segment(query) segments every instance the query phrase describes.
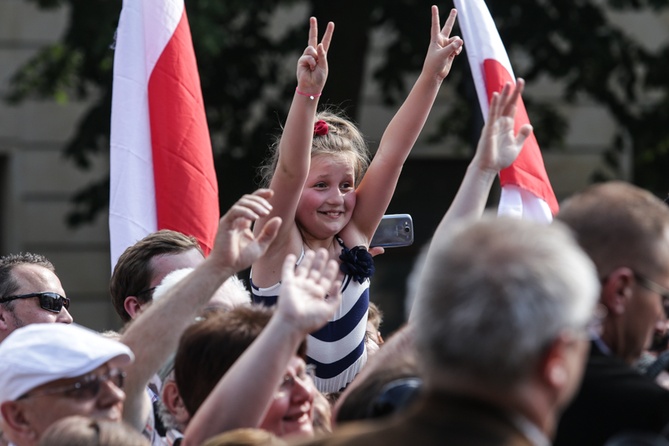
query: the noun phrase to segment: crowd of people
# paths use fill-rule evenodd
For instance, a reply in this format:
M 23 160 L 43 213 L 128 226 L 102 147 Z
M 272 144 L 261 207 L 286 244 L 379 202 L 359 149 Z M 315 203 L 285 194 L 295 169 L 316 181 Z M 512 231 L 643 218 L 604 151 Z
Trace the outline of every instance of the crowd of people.
M 206 258 L 193 237 L 166 229 L 148 235 L 120 255 L 110 281 L 111 302 L 125 325 L 120 332 L 97 333 L 75 323 L 68 310 L 71 303 L 50 261 L 37 253 L 8 254 L 0 259 L 0 445 L 26 446 L 47 445 L 228 445 L 339 444 L 578 445 L 669 444 L 669 390 L 638 365 L 649 354 L 652 339 L 666 339 L 669 300 L 669 207 L 654 195 L 624 182 L 594 184 L 565 201 L 551 225 L 485 214 L 485 204 L 498 172 L 512 164 L 532 130 L 528 124 L 514 131 L 515 108 L 525 85 L 521 78 L 494 94 L 476 151 L 457 193 L 433 235 L 420 271 L 409 321 L 385 340 L 380 333 L 382 310 L 369 301 L 374 257 L 384 253 L 369 242 L 391 199 L 403 165 L 423 127 L 441 85 L 464 42 L 451 34 L 457 13 L 452 9 L 442 28 L 437 7 L 432 7 L 431 39 L 422 72 L 401 108 L 391 121 L 371 162 L 364 139 L 353 123 L 337 113 L 316 110 L 328 74 L 327 53 L 335 28 L 329 23 L 320 42 L 316 19 L 311 18 L 308 45 L 297 64 L 297 87 L 285 126 L 264 169 L 265 187 L 240 198 L 221 218 L 213 249 Z M 251 266 L 251 290 L 235 275 Z

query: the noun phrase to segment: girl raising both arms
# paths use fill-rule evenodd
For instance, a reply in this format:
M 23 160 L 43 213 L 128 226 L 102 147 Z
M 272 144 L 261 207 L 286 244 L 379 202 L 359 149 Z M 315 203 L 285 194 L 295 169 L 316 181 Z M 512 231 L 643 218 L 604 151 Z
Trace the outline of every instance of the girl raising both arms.
M 310 18 L 309 44 L 297 63 L 297 87 L 282 135 L 263 171 L 266 183 L 275 192 L 270 201 L 273 207 L 271 214 L 261 219 L 257 227 L 263 227 L 264 221 L 275 216 L 281 217 L 282 224 L 278 235 L 265 256 L 254 263 L 252 270 L 252 291 L 255 301 L 271 305 L 279 294 L 282 265 L 287 254 L 295 254 L 299 260 L 306 249 L 326 248 L 332 258 L 340 263 L 343 299 L 335 316 L 325 327 L 309 336 L 307 356 L 310 362 L 316 365 L 316 386 L 323 392 L 337 391 L 349 384 L 366 361 L 365 340 L 367 313 L 369 301 L 369 278 L 373 272 L 373 260 L 367 251 L 371 239 L 392 197 L 403 165 L 424 125 L 442 82 L 449 72 L 454 58 L 462 51 L 462 39 L 450 36 L 457 12 L 452 9 L 442 29 L 440 25 L 438 7 L 432 6 L 431 40 L 421 73 L 405 101 L 386 129 L 373 160 L 369 163 L 368 149 L 360 132 L 350 120 L 331 113 L 317 113 L 318 100 L 325 85 L 328 73 L 327 54 L 334 30 L 334 23 L 329 23 L 319 44 L 316 18 Z

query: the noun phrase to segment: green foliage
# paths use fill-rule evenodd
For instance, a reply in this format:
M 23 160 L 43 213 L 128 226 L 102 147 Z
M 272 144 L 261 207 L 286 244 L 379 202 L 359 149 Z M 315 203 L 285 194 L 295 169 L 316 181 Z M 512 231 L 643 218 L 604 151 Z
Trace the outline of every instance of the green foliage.
M 294 62 L 305 45 L 308 13 L 338 24 L 330 54 L 331 67 L 330 78 L 324 96 L 329 103 L 343 106 L 354 119 L 360 102 L 364 64 L 371 55 L 377 63 L 373 78 L 378 82 L 384 103 L 396 105 L 406 96 L 407 79 L 418 75 L 429 40 L 430 0 L 342 0 L 338 2 L 254 0 L 187 0 L 186 4 L 195 47 L 220 184 L 222 210 L 228 207 L 239 195 L 254 188 L 255 169 L 264 156 L 268 143 L 283 121 L 294 86 Z M 597 173 L 596 181 L 620 174 L 620 157 L 627 147 L 634 151 L 634 175 L 638 184 L 664 195 L 669 164 L 669 84 L 669 46 L 651 52 L 614 25 L 603 7 L 619 10 L 649 9 L 659 11 L 668 7 L 666 0 L 517 0 L 513 2 L 488 2 L 517 74 L 530 84 L 545 77 L 564 84 L 564 101 L 587 98 L 606 107 L 617 124 L 617 133 L 605 158 L 608 168 Z M 65 155 L 83 169 L 90 165 L 90 155 L 108 148 L 114 34 L 120 11 L 122 0 L 30 0 L 44 8 L 69 7 L 69 25 L 61 41 L 41 51 L 14 75 L 8 99 L 16 103 L 29 97 L 51 98 L 61 102 L 88 97 L 96 91 L 96 100 L 78 126 L 77 132 L 65 149 Z M 438 134 L 430 135 L 435 142 L 445 135 L 457 135 L 462 147 L 474 147 L 482 122 L 465 56 L 460 57 L 447 81 L 456 95 L 449 95 L 449 110 L 441 121 Z M 553 105 L 527 96 L 526 105 L 542 147 L 559 147 L 567 127 L 566 120 Z M 89 221 L 106 205 L 108 178 L 103 180 L 74 197 L 75 206 L 70 223 Z M 274 23 L 281 10 L 288 9 L 287 17 L 298 25 L 283 30 Z M 369 36 L 372 31 L 382 35 L 383 47 L 370 55 Z M 450 5 L 441 5 L 443 20 Z
M 543 75 L 565 82 L 565 100 L 572 101 L 579 97 L 586 97 L 605 107 L 615 120 L 617 128 L 610 150 L 605 154 L 604 160 L 608 168 L 597 172 L 596 181 L 622 175 L 620 159 L 625 148 L 631 149 L 634 155 L 634 178 L 636 183 L 664 196 L 668 188 L 665 174 L 669 157 L 660 153 L 669 141 L 669 131 L 666 126 L 669 65 L 666 58 L 669 47 L 666 43 L 664 47 L 654 52 L 645 48 L 627 34 L 625 29 L 614 25 L 605 10 L 606 2 L 585 0 L 555 2 L 523 0 L 514 2 L 513 7 L 497 9 L 493 12 L 498 19 L 502 37 L 510 50 L 518 49 L 531 56 L 523 76 L 530 82 Z M 642 8 L 658 10 L 669 7 L 666 1 L 611 0 L 607 3 L 616 10 L 629 11 Z

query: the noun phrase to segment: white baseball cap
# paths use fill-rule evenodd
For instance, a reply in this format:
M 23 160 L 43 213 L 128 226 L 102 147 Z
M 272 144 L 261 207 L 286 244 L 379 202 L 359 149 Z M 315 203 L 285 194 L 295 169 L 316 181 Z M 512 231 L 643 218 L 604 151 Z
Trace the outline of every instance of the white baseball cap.
M 76 324 L 42 323 L 29 325 L 13 331 L 0 345 L 0 405 L 6 401 L 13 401 L 36 387 L 55 380 L 80 376 L 92 371 L 110 360 L 114 360 L 114 365 L 121 367 L 130 363 L 135 359 L 132 351 L 125 345 L 117 341 L 104 337 L 96 332 Z

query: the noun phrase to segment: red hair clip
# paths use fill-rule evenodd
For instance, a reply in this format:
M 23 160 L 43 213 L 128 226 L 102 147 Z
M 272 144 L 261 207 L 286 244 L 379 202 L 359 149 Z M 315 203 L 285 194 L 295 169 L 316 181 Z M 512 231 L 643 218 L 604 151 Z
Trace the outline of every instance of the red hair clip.
M 314 135 L 323 136 L 328 134 L 329 130 L 328 123 L 323 120 L 319 120 L 315 123 L 314 128 Z

